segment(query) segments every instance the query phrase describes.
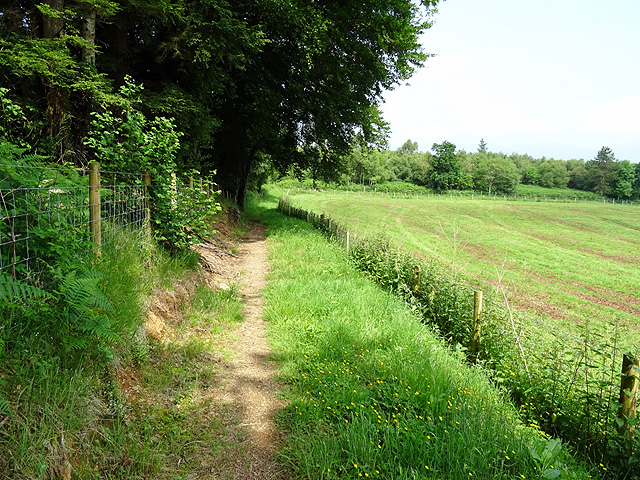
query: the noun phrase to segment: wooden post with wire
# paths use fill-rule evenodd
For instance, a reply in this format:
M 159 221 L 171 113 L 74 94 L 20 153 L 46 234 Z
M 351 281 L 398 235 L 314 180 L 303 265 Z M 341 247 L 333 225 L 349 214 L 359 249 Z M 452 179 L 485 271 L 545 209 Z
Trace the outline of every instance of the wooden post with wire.
M 152 238 L 151 233 L 151 221 L 150 206 L 149 187 L 151 184 L 151 177 L 149 171 L 145 171 L 142 175 L 143 187 L 145 206 L 145 231 L 147 240 L 150 244 Z
M 97 256 L 101 255 L 101 223 L 100 200 L 100 165 L 96 162 L 90 163 L 89 184 L 89 220 L 91 241 L 95 244 L 94 251 Z
M 414 294 L 418 292 L 419 286 L 420 275 L 421 269 L 420 265 L 416 265 L 414 268 L 413 283 L 413 290 Z
M 619 433 L 626 436 L 630 439 L 634 437 L 635 425 L 629 425 L 629 419 L 635 418 L 637 409 L 640 372 L 640 358 L 636 355 L 629 353 L 623 356 L 622 373 L 620 393 L 620 407 L 618 415 L 622 422 L 619 428 Z
M 482 310 L 482 300 L 483 296 L 482 291 L 474 291 L 474 302 L 473 325 L 472 343 L 471 344 L 470 357 L 469 359 L 472 364 L 475 364 L 477 360 L 477 356 L 479 349 L 480 340 L 481 336 L 481 323 L 480 319 Z

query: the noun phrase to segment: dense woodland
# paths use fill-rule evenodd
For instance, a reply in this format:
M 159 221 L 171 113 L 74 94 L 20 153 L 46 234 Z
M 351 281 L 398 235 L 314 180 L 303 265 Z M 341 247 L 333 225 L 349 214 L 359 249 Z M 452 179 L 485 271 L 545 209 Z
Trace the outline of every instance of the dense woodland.
M 181 137 L 175 161 L 178 172 L 194 168 L 204 173 L 215 171 L 221 188 L 236 191 L 241 206 L 253 172 L 258 182 L 268 169 L 283 172 L 292 167 L 311 168 L 321 176 L 333 171 L 355 139 L 362 145 L 374 146 L 382 142 L 387 128 L 378 109 L 382 92 L 409 78 L 414 70 L 428 58 L 418 40 L 419 34 L 429 27 L 438 0 L 309 1 L 251 0 L 240 2 L 225 0 L 62 0 L 33 1 L 9 0 L 0 3 L 0 97 L 3 105 L 0 127 L 4 142 L 58 162 L 83 166 L 95 158 L 108 167 L 147 168 L 164 161 L 157 151 L 154 158 L 112 164 L 102 133 L 110 128 L 117 133 L 109 140 L 136 155 L 136 141 L 144 142 L 144 129 L 153 129 L 153 119 L 166 116 L 165 128 Z M 132 107 L 144 114 L 149 124 L 132 124 L 129 120 Z

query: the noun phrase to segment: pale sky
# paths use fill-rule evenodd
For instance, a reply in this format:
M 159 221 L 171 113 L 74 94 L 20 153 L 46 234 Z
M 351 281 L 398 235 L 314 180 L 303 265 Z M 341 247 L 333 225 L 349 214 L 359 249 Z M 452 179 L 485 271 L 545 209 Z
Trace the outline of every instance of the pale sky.
M 408 139 L 418 142 L 420 152 L 430 151 L 433 143 L 452 142 L 460 149 L 476 152 L 481 138 L 485 140 L 489 151 L 528 154 L 536 158 L 544 157 L 568 160 L 574 158 L 593 159 L 602 146 L 610 147 L 617 158 L 640 162 L 640 0 L 447 0 L 440 3 L 434 24 L 421 38 L 426 52 L 437 55 L 426 60 L 426 66 L 416 72 L 409 82 L 385 94 L 386 103 L 382 107 L 385 119 L 392 126 L 389 148 L 395 150 Z

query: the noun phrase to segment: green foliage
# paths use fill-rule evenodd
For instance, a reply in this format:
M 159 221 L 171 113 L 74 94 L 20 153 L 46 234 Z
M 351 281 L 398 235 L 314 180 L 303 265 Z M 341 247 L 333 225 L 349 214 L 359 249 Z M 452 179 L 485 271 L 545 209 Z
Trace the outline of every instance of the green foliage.
M 221 210 L 216 198 L 219 193 L 210 179 L 204 179 L 203 183 L 188 187 L 181 186 L 178 195 L 176 156 L 180 143 L 181 133 L 176 131 L 173 119 L 158 117 L 150 121 L 134 107 L 143 88 L 128 77 L 124 86 L 120 89 L 122 96 L 128 100 L 119 116 L 111 112 L 95 113 L 90 134 L 85 143 L 100 161 L 103 169 L 127 172 L 150 172 L 151 181 L 149 189 L 151 209 L 151 220 L 158 240 L 169 249 L 185 249 L 197 240 L 212 234 L 211 217 Z M 200 174 L 195 169 L 184 173 L 197 181 Z
M 0 236 L 4 245 L 1 251 L 3 265 L 10 265 L 12 269 L 11 275 L 15 278 L 21 278 L 27 274 L 25 261 L 30 260 L 32 269 L 40 271 L 39 281 L 46 290 L 50 285 L 50 280 L 55 271 L 61 271 L 80 262 L 78 257 L 84 249 L 89 250 L 88 241 L 88 229 L 82 224 L 82 195 L 76 195 L 77 187 L 87 185 L 88 177 L 80 177 L 78 170 L 67 168 L 47 168 L 46 159 L 37 155 L 24 155 L 25 149 L 0 138 L 0 187 L 2 194 L 0 209 L 6 218 L 0 225 Z M 43 206 L 56 207 L 56 215 L 43 214 Z M 60 242 L 60 238 L 65 238 L 67 242 Z
M 594 161 L 575 160 L 535 159 L 527 155 L 513 154 L 509 156 L 499 153 L 485 152 L 469 153 L 461 151 L 456 154 L 460 163 L 459 181 L 455 188 L 464 191 L 471 190 L 501 195 L 535 197 L 542 199 L 602 199 L 602 195 L 594 193 Z M 384 185 L 398 181 L 421 186 L 430 186 L 430 177 L 439 175 L 434 169 L 434 157 L 429 153 L 410 152 L 414 142 L 409 141 L 396 151 L 367 149 L 354 144 L 352 150 L 343 157 L 343 172 L 338 181 L 307 183 L 310 173 L 304 170 L 294 172 L 300 182 L 288 182 L 292 186 L 326 189 L 355 190 L 358 183 L 368 190 L 419 193 L 411 188 L 388 190 Z M 627 161 L 615 162 L 615 174 L 610 177 L 611 195 L 620 200 L 631 200 L 640 196 L 640 168 Z M 277 182 L 283 186 L 286 179 L 293 173 L 289 171 L 287 176 Z
M 603 146 L 598 152 L 596 156 L 590 163 L 591 181 L 593 185 L 593 190 L 596 194 L 603 195 L 609 194 L 611 190 L 611 184 L 614 173 L 616 159 L 613 152 L 609 147 Z
M 529 448 L 531 456 L 535 462 L 538 471 L 541 477 L 548 480 L 554 479 L 559 477 L 562 475 L 563 471 L 556 466 L 554 469 L 553 464 L 558 464 L 558 457 L 562 448 L 562 443 L 560 439 L 552 439 L 548 440 L 536 439 Z
M 99 272 L 92 269 L 80 272 L 72 271 L 67 274 L 59 288 L 57 310 L 60 317 L 63 321 L 63 328 L 59 333 L 65 350 L 69 351 L 86 348 L 93 339 L 100 340 L 106 340 L 113 343 L 120 339 L 111 327 L 114 310 L 112 304 L 102 291 L 99 284 L 106 278 Z M 112 354 L 106 349 L 103 353 L 108 357 Z
M 326 243 L 301 222 L 276 216 L 265 202 L 259 216 L 268 222 L 268 233 L 272 241 L 272 274 L 277 280 L 268 285 L 266 315 L 270 325 L 272 344 L 283 371 L 281 379 L 288 382 L 290 403 L 279 417 L 288 434 L 281 457 L 299 477 L 336 479 L 377 478 L 441 478 L 445 479 L 492 478 L 538 478 L 538 469 L 529 451 L 539 435 L 534 429 L 520 424 L 514 408 L 478 370 L 461 364 L 462 352 L 443 348 L 448 337 L 434 335 L 431 328 L 418 322 L 414 306 L 377 289 L 376 285 L 354 269 L 341 250 Z M 371 242 L 373 249 L 382 248 L 382 253 L 371 251 L 364 261 L 383 264 L 374 273 L 395 286 L 399 277 L 393 256 L 387 260 L 384 242 Z M 552 463 L 567 478 L 588 478 L 588 473 L 563 451 Z M 306 217 L 306 213 L 292 207 L 292 215 Z
M 84 128 L 89 105 L 113 98 L 108 80 L 87 64 L 77 60 L 76 54 L 88 45 L 78 32 L 71 29 L 64 31 L 56 38 L 38 38 L 39 33 L 27 31 L 32 27 L 41 24 L 40 19 L 28 19 L 36 9 L 16 13 L 24 21 L 16 31 L 2 35 L 0 42 L 0 66 L 5 74 L 0 84 L 3 89 L 10 88 L 17 104 L 21 106 L 24 116 L 20 117 L 11 111 L 11 121 L 7 122 L 8 112 L 5 108 L 5 135 L 13 142 L 30 146 L 34 151 L 66 159 L 77 159 L 81 145 L 78 141 L 78 131 Z M 65 13 L 65 18 L 60 20 L 63 25 L 68 18 Z
M 165 246 L 171 250 L 179 250 L 184 249 L 200 240 L 216 233 L 213 227 L 213 218 L 222 208 L 215 198 L 220 194 L 220 190 L 213 190 L 216 186 L 210 179 L 203 179 L 202 184 L 186 185 L 176 185 L 176 190 L 173 190 L 172 183 L 165 183 L 152 176 L 152 198 L 155 199 L 152 210 L 152 221 L 156 230 L 156 238 Z M 200 172 L 190 171 L 190 178 L 197 180 Z M 179 190 L 180 194 L 175 193 Z
M 6 96 L 10 90 L 0 86 L 0 139 L 4 144 L 8 143 L 7 140 L 11 140 L 20 142 L 16 134 L 20 132 L 27 123 L 27 119 L 21 107 Z
M 357 135 L 367 145 L 377 145 L 382 143 L 386 125 L 381 117 L 379 106 L 383 89 L 388 88 L 409 77 L 427 58 L 419 42 L 419 34 L 430 26 L 428 20 L 433 13 L 435 4 L 431 2 L 415 3 L 395 0 L 366 6 L 354 1 L 318 4 L 312 3 L 260 4 L 251 18 L 250 25 L 260 24 L 269 43 L 244 69 L 235 75 L 235 95 L 225 99 L 221 112 L 222 125 L 216 136 L 218 140 L 213 154 L 216 159 L 226 160 L 218 170 L 222 175 L 237 179 L 231 188 L 238 190 L 237 200 L 242 206 L 247 178 L 257 159 L 256 152 L 262 152 L 277 160 L 277 169 L 284 173 L 293 165 L 311 169 L 310 174 L 327 171 L 327 162 L 342 159 Z M 312 157 L 304 155 L 305 148 L 319 148 L 323 154 Z
M 636 200 L 640 200 L 640 163 L 636 163 L 635 166 L 635 180 L 633 186 L 632 198 Z
M 490 153 L 486 155 L 479 154 L 479 161 L 473 173 L 473 177 L 474 185 L 477 190 L 484 191 L 488 193 L 509 194 L 514 193 L 519 183 L 519 174 L 514 164 L 509 159 L 502 155 Z
M 51 294 L 44 290 L 26 283 L 22 281 L 14 279 L 8 275 L 2 273 L 0 276 L 0 297 L 2 301 L 15 302 L 25 302 L 31 299 L 38 301 L 39 300 L 45 300 L 51 298 Z M 0 354 L 2 349 L 0 348 Z
M 12 303 L 0 297 L 0 347 L 0 386 L 0 420 L 3 432 L 0 436 L 0 450 L 11 455 L 0 455 L 0 477 L 28 476 L 32 478 L 55 476 L 53 466 L 65 457 L 73 462 L 74 474 L 82 478 L 94 476 L 93 468 L 97 463 L 104 472 L 125 473 L 119 469 L 126 453 L 134 460 L 130 471 L 157 472 L 178 445 L 181 451 L 187 441 L 202 437 L 202 432 L 210 432 L 211 425 L 184 420 L 175 431 L 176 435 L 158 443 L 154 432 L 169 427 L 171 423 L 164 414 L 145 410 L 134 422 L 130 406 L 119 395 L 116 379 L 109 378 L 129 360 L 145 361 L 145 351 L 157 361 L 149 370 L 158 375 L 167 377 L 167 384 L 175 387 L 178 378 L 180 390 L 188 394 L 194 378 L 204 379 L 206 368 L 213 368 L 209 357 L 171 364 L 164 352 L 152 350 L 135 335 L 144 320 L 143 312 L 148 306 L 148 295 L 154 287 L 173 285 L 177 278 L 193 275 L 193 264 L 198 259 L 192 252 L 170 257 L 154 243 L 144 246 L 139 241 L 140 237 L 125 229 L 109 228 L 100 258 L 87 257 L 87 263 L 72 271 L 60 272 L 48 285 L 48 294 L 30 297 L 26 303 Z M 202 408 L 193 418 L 205 418 Z M 241 311 L 237 298 L 235 312 Z M 211 304 L 202 304 L 203 310 Z
M 529 185 L 538 185 L 540 182 L 540 174 L 538 170 L 534 165 L 529 165 L 523 175 L 522 179 L 522 183 Z
M 171 173 L 175 173 L 175 155 L 179 147 L 180 133 L 175 131 L 172 119 L 156 118 L 149 123 L 143 113 L 136 109 L 143 87 L 134 83 L 128 76 L 126 82 L 120 89 L 120 93 L 126 101 L 119 115 L 109 110 L 94 113 L 90 132 L 84 143 L 89 147 L 105 170 L 124 172 L 135 172 L 152 171 L 166 181 Z
M 397 151 L 398 153 L 403 154 L 409 154 L 414 153 L 418 151 L 418 143 L 416 142 L 412 142 L 409 138 Z
M 478 148 L 478 153 L 481 153 L 486 154 L 487 152 L 487 145 L 483 138 L 481 138 Z
M 8 415 L 12 413 L 14 413 L 13 412 L 7 400 L 0 393 L 0 413 L 3 413 Z
M 378 151 L 348 155 L 354 145 L 383 148 L 389 129 L 380 112 L 383 91 L 408 79 L 429 58 L 418 39 L 431 25 L 438 1 L 411 2 L 406 0 L 323 2 L 230 2 L 226 0 L 119 1 L 103 0 L 61 0 L 54 2 L 13 2 L 5 7 L 0 23 L 0 66 L 4 74 L 0 81 L 0 128 L 5 139 L 31 152 L 86 166 L 87 148 L 104 151 L 122 170 L 137 171 L 125 165 L 141 167 L 155 145 L 165 152 L 175 144 L 174 132 L 181 132 L 181 148 L 171 154 L 181 170 L 218 171 L 218 182 L 225 190 L 238 192 L 236 199 L 242 205 L 247 187 L 259 187 L 267 169 L 283 175 L 293 166 L 317 179 L 368 184 L 400 180 L 444 190 L 456 188 L 508 193 L 518 181 L 507 164 L 501 176 L 478 159 L 459 176 L 431 166 L 431 155 L 417 153 L 417 143 L 408 141 L 396 152 Z M 569 170 L 571 188 L 587 189 L 625 199 L 640 195 L 638 187 L 629 192 L 629 179 L 601 169 L 595 161 Z M 124 80 L 127 74 L 146 89 L 133 92 L 143 100 L 137 106 L 150 123 L 136 132 L 136 122 L 129 121 L 132 87 Z M 545 160 L 514 154 L 510 156 L 524 182 L 536 185 L 535 171 Z M 103 144 L 85 145 L 88 130 L 96 128 L 104 135 Z M 158 124 L 159 137 L 150 133 L 155 118 L 173 117 L 173 129 Z M 544 178 L 545 185 L 560 186 L 562 178 L 552 172 Z M 166 142 L 165 146 L 143 140 L 140 149 L 136 141 L 147 135 Z M 111 111 L 90 116 L 100 105 L 111 105 Z M 477 155 L 491 155 L 481 138 Z
M 629 199 L 633 194 L 634 189 L 633 187 L 636 180 L 636 167 L 627 160 L 616 163 L 616 173 L 613 188 L 613 195 L 619 199 Z
M 382 182 L 366 189 L 366 191 L 380 192 L 387 194 L 408 194 L 412 195 L 416 194 L 423 195 L 431 191 L 425 187 L 410 183 L 398 181 L 389 181 L 387 182 Z M 354 185 L 352 186 L 347 186 L 347 189 L 354 188 L 358 188 Z
M 570 176 L 563 161 L 550 159 L 543 162 L 538 168 L 539 178 L 538 182 L 540 186 L 547 188 L 563 188 L 567 186 Z
M 385 152 L 381 152 L 377 150 L 361 147 L 354 147 L 344 158 L 346 172 L 346 176 L 350 182 L 371 186 L 389 180 L 395 169 L 393 164 L 396 159 L 395 156 L 389 155 L 385 156 Z
M 461 182 L 461 165 L 455 151 L 455 145 L 446 141 L 441 144 L 434 144 L 432 148 L 434 152 L 433 159 L 431 163 L 431 172 L 429 176 L 429 186 L 437 191 L 450 190 L 458 188 Z
M 585 200 L 602 201 L 603 197 L 594 193 L 595 192 L 574 189 L 560 188 L 546 188 L 534 185 L 526 185 L 522 184 L 517 186 L 516 195 L 519 197 L 525 197 L 528 199 L 544 200 L 557 199 L 568 201 Z

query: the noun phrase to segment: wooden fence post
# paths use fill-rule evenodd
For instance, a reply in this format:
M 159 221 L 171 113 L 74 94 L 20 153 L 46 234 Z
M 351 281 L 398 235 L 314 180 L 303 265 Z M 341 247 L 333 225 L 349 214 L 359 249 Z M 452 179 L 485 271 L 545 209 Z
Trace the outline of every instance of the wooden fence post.
M 142 175 L 143 185 L 144 183 L 143 190 L 145 205 L 145 228 L 147 240 L 150 244 L 151 240 L 151 224 L 150 205 L 150 201 L 148 188 L 151 184 L 151 177 L 149 171 L 145 171 Z
M 479 350 L 479 346 L 481 335 L 481 325 L 480 318 L 482 310 L 482 298 L 483 296 L 482 291 L 474 291 L 474 303 L 473 326 L 473 331 L 471 347 L 470 358 L 470 363 L 475 364 L 477 360 L 477 355 Z
M 90 164 L 89 187 L 89 219 L 91 240 L 95 244 L 94 251 L 96 255 L 101 255 L 101 223 L 100 200 L 100 176 L 99 163 L 95 162 Z
M 419 288 L 419 282 L 421 269 L 419 265 L 415 265 L 414 270 L 413 289 L 414 293 L 417 293 Z
M 177 207 L 177 177 L 175 173 L 171 173 L 171 209 L 176 209 Z
M 634 425 L 628 426 L 628 418 L 632 418 L 636 416 L 640 370 L 640 358 L 636 355 L 630 353 L 623 355 L 622 374 L 620 394 L 620 400 L 621 406 L 618 413 L 619 417 L 623 422 L 619 429 L 619 433 L 633 439 L 634 433 Z
M 349 253 L 350 243 L 350 235 L 348 231 L 346 233 L 346 250 L 347 254 Z

